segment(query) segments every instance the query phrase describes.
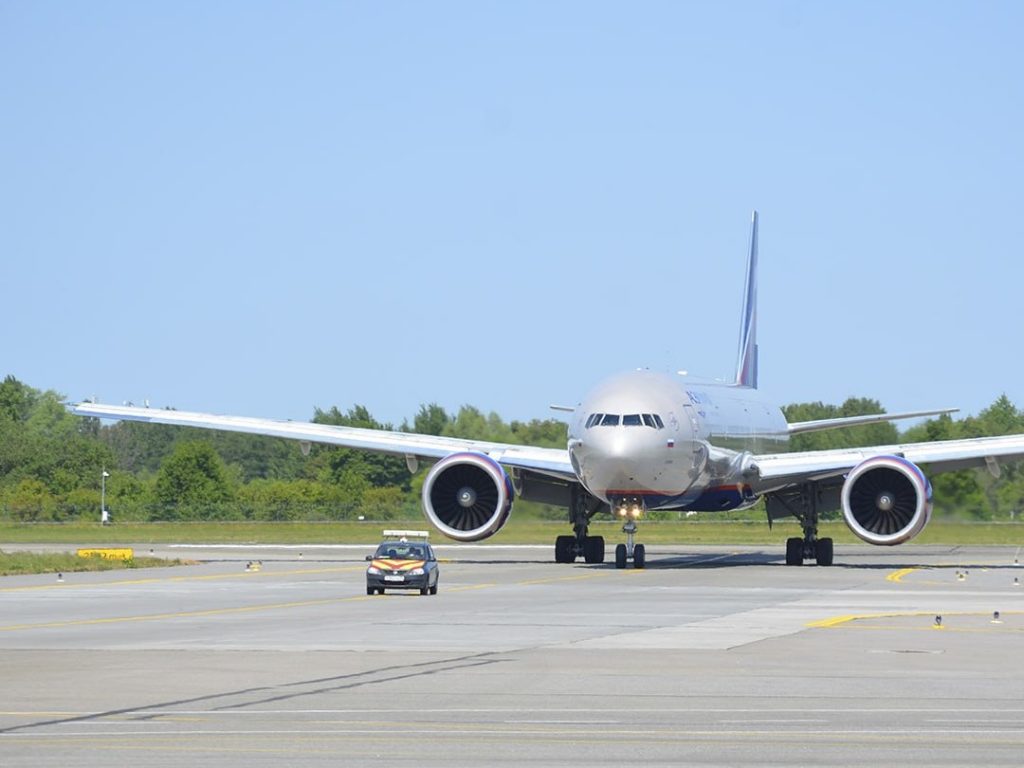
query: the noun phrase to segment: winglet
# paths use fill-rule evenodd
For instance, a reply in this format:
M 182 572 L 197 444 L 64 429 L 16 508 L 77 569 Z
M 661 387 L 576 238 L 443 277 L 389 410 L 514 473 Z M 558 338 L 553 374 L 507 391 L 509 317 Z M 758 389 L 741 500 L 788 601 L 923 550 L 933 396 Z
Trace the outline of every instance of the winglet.
M 756 209 L 752 214 L 751 236 L 742 313 L 735 383 L 738 386 L 757 388 L 758 351 L 756 340 L 757 298 L 758 215 Z

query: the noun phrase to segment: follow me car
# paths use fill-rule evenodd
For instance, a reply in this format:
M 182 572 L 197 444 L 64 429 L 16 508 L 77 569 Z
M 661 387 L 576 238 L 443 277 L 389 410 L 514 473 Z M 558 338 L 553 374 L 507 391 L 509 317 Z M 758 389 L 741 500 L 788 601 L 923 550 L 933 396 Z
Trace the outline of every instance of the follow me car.
M 366 558 L 370 562 L 366 574 L 368 595 L 384 594 L 385 589 L 419 589 L 421 595 L 437 595 L 439 570 L 435 555 L 427 540 L 429 533 L 424 531 L 384 530 L 384 540 L 378 547 L 375 554 Z

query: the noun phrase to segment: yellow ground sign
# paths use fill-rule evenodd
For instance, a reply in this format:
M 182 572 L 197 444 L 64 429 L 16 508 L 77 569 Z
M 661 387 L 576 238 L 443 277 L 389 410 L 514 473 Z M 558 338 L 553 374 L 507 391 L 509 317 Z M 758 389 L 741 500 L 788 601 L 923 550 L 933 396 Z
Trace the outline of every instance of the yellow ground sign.
M 80 557 L 100 557 L 105 559 L 118 560 L 131 560 L 134 556 L 133 549 L 129 548 L 95 548 L 93 549 L 78 549 L 76 554 Z

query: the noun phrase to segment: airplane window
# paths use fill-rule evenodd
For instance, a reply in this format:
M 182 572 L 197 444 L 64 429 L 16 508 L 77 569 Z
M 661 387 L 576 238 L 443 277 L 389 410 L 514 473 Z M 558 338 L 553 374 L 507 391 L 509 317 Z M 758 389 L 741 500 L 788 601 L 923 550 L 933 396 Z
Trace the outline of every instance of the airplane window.
M 622 422 L 624 426 L 641 426 L 642 424 L 641 418 L 640 414 L 628 414 L 623 416 L 623 420 Z
M 657 428 L 652 415 L 650 414 L 643 414 L 643 421 L 646 426 L 653 428 Z
M 619 422 L 619 414 L 605 414 L 602 419 L 601 424 L 603 426 L 618 426 Z
M 603 414 L 599 413 L 595 413 L 590 416 L 586 424 L 586 428 L 590 428 L 597 425 L 601 420 Z
M 661 418 L 658 414 L 653 414 L 653 418 L 656 424 L 658 429 L 664 429 L 664 424 Z

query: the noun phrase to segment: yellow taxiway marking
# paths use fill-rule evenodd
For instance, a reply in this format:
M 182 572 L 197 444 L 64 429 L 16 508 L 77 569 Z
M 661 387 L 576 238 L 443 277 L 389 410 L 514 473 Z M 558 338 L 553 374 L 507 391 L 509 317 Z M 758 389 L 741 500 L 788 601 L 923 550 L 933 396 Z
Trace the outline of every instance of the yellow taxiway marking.
M 0 588 L 0 592 L 11 592 L 35 590 L 60 589 L 65 590 L 72 589 L 149 584 L 154 583 L 200 581 L 209 581 L 244 578 L 278 576 L 308 575 L 351 572 L 365 569 L 365 565 L 310 569 L 296 569 L 284 571 L 269 570 L 254 570 L 217 574 L 171 576 L 134 579 L 121 579 L 107 582 L 69 583 L 54 583 Z M 76 572 L 67 572 L 66 577 L 71 578 Z
M 554 583 L 585 580 L 609 575 L 607 571 L 595 571 L 581 574 L 540 579 L 526 580 L 517 582 L 517 586 L 525 586 Z
M 912 573 L 922 569 L 915 567 L 911 567 L 898 570 L 886 576 L 886 580 L 897 583 L 901 582 L 904 577 Z
M 495 583 L 480 583 L 482 584 L 456 586 L 448 588 L 444 591 L 449 592 L 456 592 L 492 588 L 499 585 Z
M 892 619 L 926 617 L 931 617 L 937 615 L 935 611 L 909 611 L 907 612 L 894 612 L 842 615 L 807 623 L 805 627 L 817 629 L 829 629 L 851 624 L 855 622 L 882 619 Z M 995 631 L 989 628 L 950 627 L 948 623 L 944 625 L 930 625 L 926 627 L 917 627 L 890 625 L 873 625 L 849 628 L 866 629 L 928 629 L 939 628 L 962 632 Z M 942 612 L 942 617 L 982 617 L 991 616 L 990 612 Z M 1003 611 L 1001 616 L 1018 615 L 1024 615 L 1024 611 Z M 1009 631 L 1022 631 L 1015 628 Z

